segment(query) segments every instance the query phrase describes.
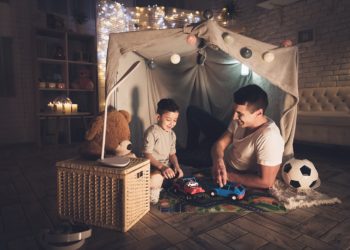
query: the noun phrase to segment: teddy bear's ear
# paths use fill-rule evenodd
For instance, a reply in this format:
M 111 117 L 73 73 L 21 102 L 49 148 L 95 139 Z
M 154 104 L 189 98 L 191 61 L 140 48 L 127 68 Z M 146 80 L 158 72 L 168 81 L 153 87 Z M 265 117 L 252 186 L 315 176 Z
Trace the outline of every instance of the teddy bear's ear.
M 129 112 L 125 110 L 119 110 L 120 113 L 124 115 L 128 122 L 129 124 L 131 121 L 131 116 Z
M 97 133 L 101 132 L 103 127 L 103 116 L 98 116 L 92 123 L 92 124 L 89 130 L 86 132 L 85 137 L 86 140 L 90 141 L 95 137 Z

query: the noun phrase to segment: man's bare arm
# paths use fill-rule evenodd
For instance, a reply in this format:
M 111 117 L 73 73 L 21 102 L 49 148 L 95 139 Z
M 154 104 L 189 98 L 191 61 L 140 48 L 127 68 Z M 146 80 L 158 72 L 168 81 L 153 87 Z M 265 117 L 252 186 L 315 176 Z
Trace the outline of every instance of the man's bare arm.
M 231 181 L 237 182 L 242 184 L 248 187 L 259 188 L 268 188 L 272 187 L 275 181 L 277 175 L 280 168 L 280 165 L 274 166 L 268 166 L 260 165 L 261 169 L 261 176 L 249 174 L 245 174 L 231 173 L 228 174 L 228 179 Z
M 232 141 L 232 135 L 230 132 L 226 131 L 217 141 L 213 146 L 211 152 L 212 159 L 213 163 L 212 170 L 213 177 L 214 179 L 220 186 L 221 187 L 226 184 L 227 180 L 227 172 L 226 167 L 224 161 L 224 152 L 226 148 Z

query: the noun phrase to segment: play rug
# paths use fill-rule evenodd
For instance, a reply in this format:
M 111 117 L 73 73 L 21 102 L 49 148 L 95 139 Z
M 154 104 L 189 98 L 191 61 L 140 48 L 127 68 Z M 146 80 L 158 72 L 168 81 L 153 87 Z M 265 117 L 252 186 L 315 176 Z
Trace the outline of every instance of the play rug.
M 280 202 L 265 190 L 251 189 L 247 189 L 243 199 L 234 201 L 228 198 L 218 197 L 211 197 L 206 193 L 199 198 L 191 199 L 187 200 L 184 194 L 178 193 L 174 194 L 169 185 L 161 191 L 159 203 L 157 205 L 161 212 L 235 212 L 244 214 L 251 211 L 258 212 L 286 213 L 286 210 L 282 203 Z M 201 170 L 201 171 L 193 173 L 199 183 L 205 190 L 209 190 L 212 185 L 212 178 L 207 176 L 210 176 L 210 170 Z

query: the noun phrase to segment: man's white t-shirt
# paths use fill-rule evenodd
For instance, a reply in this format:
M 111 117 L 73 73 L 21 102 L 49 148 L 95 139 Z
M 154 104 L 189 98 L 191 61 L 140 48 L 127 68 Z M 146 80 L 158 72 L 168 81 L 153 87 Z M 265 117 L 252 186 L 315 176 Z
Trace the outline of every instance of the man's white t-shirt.
M 236 121 L 233 120 L 229 125 L 228 130 L 232 135 L 232 144 L 225 150 L 225 161 L 233 167 L 239 170 L 257 170 L 256 168 L 258 164 L 269 166 L 275 166 L 282 163 L 282 159 L 284 150 L 284 141 L 276 124 L 268 117 L 268 122 L 264 124 L 254 132 L 244 137 L 245 128 L 239 127 Z

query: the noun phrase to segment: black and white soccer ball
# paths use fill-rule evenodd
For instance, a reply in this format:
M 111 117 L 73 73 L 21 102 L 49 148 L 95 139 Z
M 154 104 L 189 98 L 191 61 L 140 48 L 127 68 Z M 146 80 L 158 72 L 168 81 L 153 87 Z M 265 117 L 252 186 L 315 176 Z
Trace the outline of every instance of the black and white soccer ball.
M 301 160 L 293 158 L 288 161 L 283 165 L 282 170 L 282 177 L 285 183 L 290 186 L 298 190 L 302 190 L 313 189 L 319 186 L 319 176 L 317 171 L 313 163 L 306 159 Z

